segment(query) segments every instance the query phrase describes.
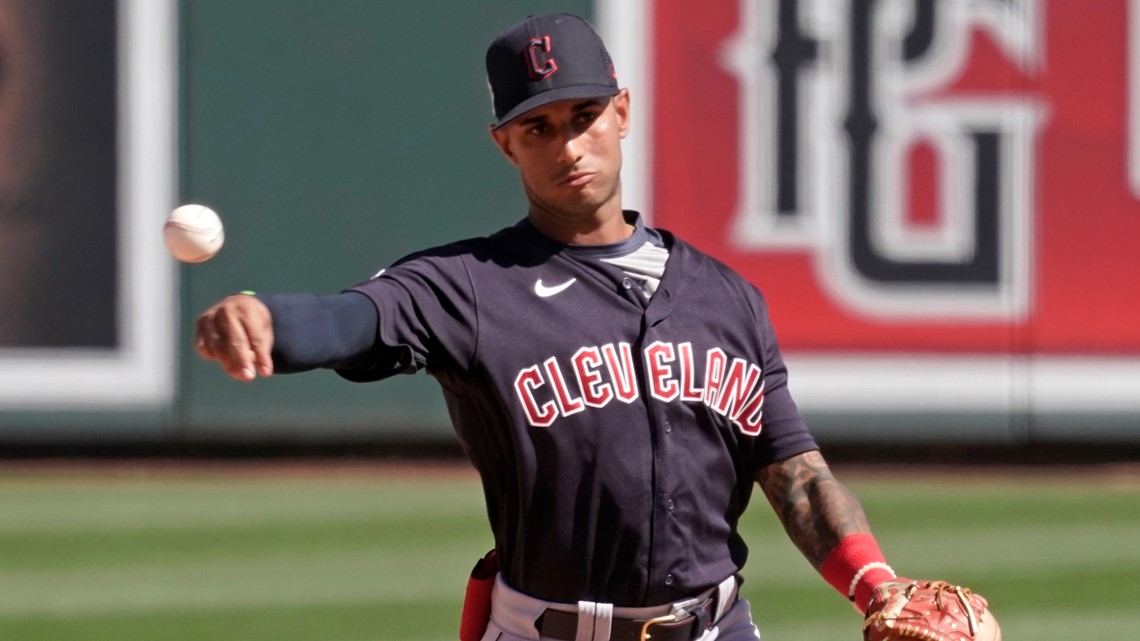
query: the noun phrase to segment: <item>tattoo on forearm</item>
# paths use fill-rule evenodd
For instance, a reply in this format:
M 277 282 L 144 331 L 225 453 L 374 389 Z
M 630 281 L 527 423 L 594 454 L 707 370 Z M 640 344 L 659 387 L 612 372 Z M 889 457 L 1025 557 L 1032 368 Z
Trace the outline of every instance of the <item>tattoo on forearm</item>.
M 870 533 L 870 527 L 862 507 L 856 497 L 834 477 L 823 458 L 816 450 L 767 466 L 758 473 L 757 480 L 793 542 L 817 570 L 827 555 L 845 535 L 859 532 Z

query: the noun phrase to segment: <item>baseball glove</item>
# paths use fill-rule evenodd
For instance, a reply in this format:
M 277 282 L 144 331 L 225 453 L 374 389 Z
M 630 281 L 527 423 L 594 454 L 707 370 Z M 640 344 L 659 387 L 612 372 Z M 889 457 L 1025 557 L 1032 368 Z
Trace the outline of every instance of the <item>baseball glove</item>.
M 884 581 L 874 590 L 864 621 L 864 641 L 1001 641 L 1000 627 L 989 609 L 986 599 L 966 588 L 941 581 L 913 581 L 906 579 Z

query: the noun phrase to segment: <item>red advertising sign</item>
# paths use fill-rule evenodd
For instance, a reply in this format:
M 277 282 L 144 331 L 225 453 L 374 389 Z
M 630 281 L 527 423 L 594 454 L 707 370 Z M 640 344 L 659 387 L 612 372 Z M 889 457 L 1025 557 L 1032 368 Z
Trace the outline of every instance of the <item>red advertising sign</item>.
M 732 265 L 767 293 L 785 349 L 1072 354 L 1140 354 L 1140 250 L 1140 204 L 1129 187 L 1128 18 L 1126 2 L 827 2 L 710 0 L 699 5 L 660 2 L 653 5 L 653 223 L 678 233 Z
M 611 39 L 619 39 L 618 74 L 642 101 L 640 122 L 651 130 L 633 150 L 634 193 L 656 226 L 669 229 L 737 269 L 765 292 L 784 351 L 809 365 L 798 370 L 808 397 L 841 410 L 859 403 L 874 386 L 882 408 L 962 407 L 1042 411 L 1121 409 L 1140 412 L 1140 140 L 1140 1 L 1118 0 L 1090 3 L 1059 0 L 708 0 L 698 4 L 643 0 L 601 6 Z M 933 375 L 946 395 L 921 398 L 931 381 Z M 859 363 L 865 390 L 842 367 Z

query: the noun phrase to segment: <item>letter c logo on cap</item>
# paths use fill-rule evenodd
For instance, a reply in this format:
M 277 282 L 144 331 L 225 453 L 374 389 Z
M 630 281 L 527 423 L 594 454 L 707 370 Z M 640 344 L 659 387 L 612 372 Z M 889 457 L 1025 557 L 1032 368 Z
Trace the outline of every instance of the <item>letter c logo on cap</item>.
M 556 60 L 548 54 L 551 52 L 551 40 L 549 36 L 531 38 L 526 50 L 529 65 L 528 72 L 533 79 L 538 80 L 547 78 L 555 72 L 558 68 Z

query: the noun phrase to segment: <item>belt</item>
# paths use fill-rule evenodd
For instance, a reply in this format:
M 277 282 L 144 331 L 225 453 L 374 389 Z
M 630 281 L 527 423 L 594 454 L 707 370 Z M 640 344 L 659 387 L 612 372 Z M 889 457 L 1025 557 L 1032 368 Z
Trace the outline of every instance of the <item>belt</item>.
M 610 641 L 691 641 L 698 638 L 715 623 L 717 599 L 715 593 L 710 597 L 675 616 L 667 616 L 644 620 L 629 619 L 614 617 L 611 624 Z M 541 636 L 564 641 L 575 641 L 579 618 L 578 613 L 547 609 L 534 623 Z

